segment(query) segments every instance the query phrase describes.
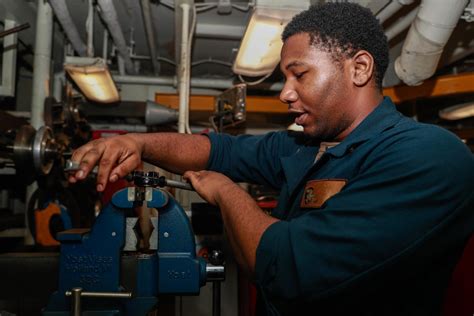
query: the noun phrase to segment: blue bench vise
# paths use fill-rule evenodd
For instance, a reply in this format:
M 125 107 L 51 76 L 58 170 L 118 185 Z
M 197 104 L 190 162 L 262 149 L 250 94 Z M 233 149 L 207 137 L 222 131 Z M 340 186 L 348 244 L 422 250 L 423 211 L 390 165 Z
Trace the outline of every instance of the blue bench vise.
M 70 229 L 57 235 L 60 242 L 60 265 L 58 290 L 52 294 L 47 306 L 43 311 L 43 315 L 146 315 L 158 305 L 158 294 L 197 295 L 207 279 L 215 280 L 224 275 L 223 267 L 217 267 L 207 263 L 204 259 L 196 257 L 195 238 L 188 217 L 182 208 L 168 192 L 156 187 L 169 184 L 155 172 L 144 173 L 135 171 L 131 176 L 135 186 L 123 189 L 115 193 L 110 202 L 101 212 L 91 229 Z M 131 230 L 127 226 L 126 214 L 131 213 L 136 206 L 144 204 L 148 207 L 157 209 L 158 215 L 157 226 L 150 238 L 150 244 L 156 244 L 156 250 L 145 253 L 132 252 L 128 253 L 123 252 L 127 237 Z M 133 284 L 125 287 L 121 281 L 122 262 L 127 259 L 133 262 Z M 182 188 L 189 188 L 189 184 L 179 183 Z

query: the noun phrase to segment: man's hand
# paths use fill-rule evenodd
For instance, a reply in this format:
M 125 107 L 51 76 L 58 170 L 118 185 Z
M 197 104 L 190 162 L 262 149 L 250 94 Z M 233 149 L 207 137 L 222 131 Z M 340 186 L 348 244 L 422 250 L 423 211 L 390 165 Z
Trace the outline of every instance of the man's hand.
M 203 171 L 186 171 L 183 176 L 183 178 L 189 181 L 192 185 L 196 192 L 205 200 L 209 203 L 214 205 L 218 205 L 221 198 L 222 200 L 226 195 L 234 190 L 241 190 L 241 188 L 230 179 L 222 174 L 217 172 L 209 171 L 201 170 Z
M 143 144 L 138 136 L 130 133 L 126 135 L 118 136 L 108 138 L 104 138 L 92 141 L 75 150 L 72 156 L 71 160 L 79 163 L 80 170 L 73 174 L 69 178 L 69 182 L 74 183 L 79 180 L 83 180 L 98 163 L 97 187 L 97 191 L 103 191 L 108 182 L 115 182 L 137 168 L 140 164 L 143 151 Z

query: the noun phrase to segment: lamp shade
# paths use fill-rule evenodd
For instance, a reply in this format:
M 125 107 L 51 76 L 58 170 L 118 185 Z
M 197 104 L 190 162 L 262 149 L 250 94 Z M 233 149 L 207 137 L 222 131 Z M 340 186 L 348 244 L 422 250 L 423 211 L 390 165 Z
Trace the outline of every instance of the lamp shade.
M 281 35 L 284 28 L 294 15 L 301 11 L 296 9 L 280 8 L 257 7 L 254 11 L 249 22 L 240 46 L 233 68 L 234 73 L 249 76 L 261 76 L 266 75 L 272 72 L 280 60 L 280 52 L 283 44 L 281 39 Z
M 113 80 L 106 64 L 104 60 L 100 58 L 68 57 L 66 57 L 64 68 L 71 78 L 77 85 L 86 98 L 92 101 L 103 103 L 111 103 L 118 102 L 120 98 L 118 91 Z

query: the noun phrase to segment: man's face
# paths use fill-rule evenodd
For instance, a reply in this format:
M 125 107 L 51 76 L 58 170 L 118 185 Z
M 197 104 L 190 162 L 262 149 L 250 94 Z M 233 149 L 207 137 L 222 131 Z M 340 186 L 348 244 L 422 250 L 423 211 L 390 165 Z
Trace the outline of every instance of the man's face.
M 325 52 L 310 44 L 310 36 L 306 33 L 299 33 L 288 38 L 282 47 L 280 68 L 287 79 L 280 95 L 281 101 L 288 104 L 290 114 L 295 115 L 295 123 L 303 127 L 306 135 L 324 140 L 340 140 L 346 136 L 345 130 L 348 130 L 354 120 L 354 110 L 350 108 L 352 81 L 350 75 L 349 59 L 337 62 L 332 58 L 329 52 Z

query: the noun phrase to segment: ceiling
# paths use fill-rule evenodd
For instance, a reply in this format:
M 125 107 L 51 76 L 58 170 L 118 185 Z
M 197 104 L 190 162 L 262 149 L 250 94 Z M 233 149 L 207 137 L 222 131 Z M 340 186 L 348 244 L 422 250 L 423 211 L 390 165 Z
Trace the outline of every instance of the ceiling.
M 192 49 L 192 77 L 217 78 L 234 78 L 230 65 L 234 60 L 254 3 L 246 1 L 214 1 L 196 1 L 196 23 Z M 175 26 L 179 24 L 179 4 L 187 1 L 152 1 L 150 6 L 159 67 L 157 71 L 160 76 L 171 76 L 176 74 L 177 54 L 179 35 Z M 150 58 L 150 52 L 147 41 L 140 1 L 134 0 L 116 0 L 112 2 L 116 9 L 120 26 L 129 49 L 131 58 L 140 75 L 155 75 Z M 0 0 L 0 19 L 13 18 L 19 24 L 29 22 L 30 28 L 19 33 L 19 38 L 34 51 L 36 9 L 37 1 L 19 0 Z M 445 49 L 440 67 L 453 63 L 473 53 L 474 47 L 474 25 L 461 19 Z M 66 0 L 67 7 L 83 42 L 86 43 L 86 23 L 89 6 L 89 0 Z M 103 56 L 104 24 L 99 15 L 99 6 L 95 6 L 93 40 L 94 56 Z M 61 69 L 65 37 L 56 18 L 54 42 L 55 69 Z M 385 21 L 384 26 L 387 30 L 399 20 L 417 8 L 421 1 L 414 1 L 412 5 L 407 5 Z M 361 0 L 354 1 L 370 8 L 375 14 L 391 2 L 388 0 Z M 400 53 L 401 45 L 406 35 L 406 30 L 390 41 L 392 62 Z M 390 66 L 384 86 L 394 85 L 400 82 L 393 73 L 393 66 Z M 115 54 L 110 39 L 107 54 L 113 70 L 118 68 L 114 58 Z M 26 56 L 24 62 L 32 64 L 32 56 Z

